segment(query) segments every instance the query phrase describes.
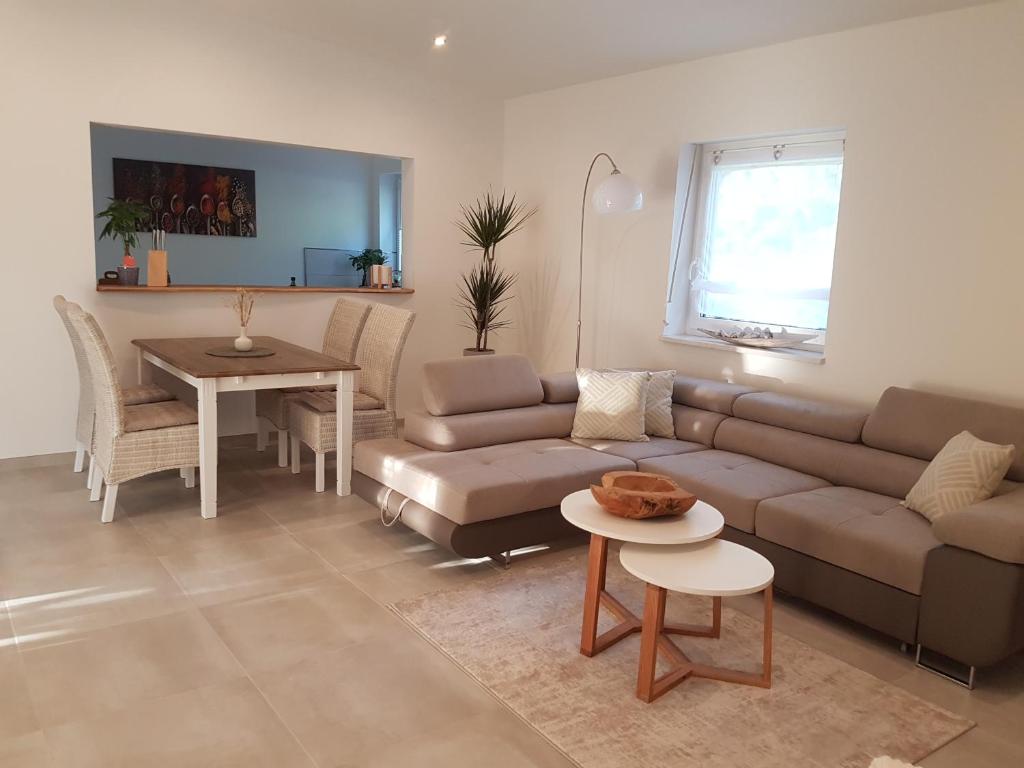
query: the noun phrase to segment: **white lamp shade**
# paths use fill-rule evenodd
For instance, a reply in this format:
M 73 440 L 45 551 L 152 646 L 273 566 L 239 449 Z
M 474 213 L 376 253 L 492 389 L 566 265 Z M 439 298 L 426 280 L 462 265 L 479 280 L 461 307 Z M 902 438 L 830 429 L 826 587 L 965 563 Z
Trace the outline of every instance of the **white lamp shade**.
M 595 210 L 600 214 L 636 211 L 643 208 L 643 193 L 639 186 L 629 177 L 616 170 L 601 182 L 595 190 L 592 200 Z

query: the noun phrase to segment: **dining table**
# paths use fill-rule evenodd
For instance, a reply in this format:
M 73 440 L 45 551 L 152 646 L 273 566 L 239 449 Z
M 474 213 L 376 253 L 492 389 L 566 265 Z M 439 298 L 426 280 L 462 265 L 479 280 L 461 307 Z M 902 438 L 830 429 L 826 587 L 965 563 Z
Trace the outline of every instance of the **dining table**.
M 336 386 L 337 416 L 337 495 L 344 496 L 351 494 L 353 401 L 354 379 L 359 366 L 270 336 L 253 336 L 252 341 L 260 356 L 224 357 L 232 350 L 234 338 L 225 337 L 132 339 L 132 344 L 137 348 L 139 384 L 146 383 L 150 371 L 147 365 L 160 369 L 194 387 L 197 393 L 199 438 L 201 515 L 204 519 L 217 516 L 217 462 L 218 438 L 217 397 L 219 393 L 283 388 Z

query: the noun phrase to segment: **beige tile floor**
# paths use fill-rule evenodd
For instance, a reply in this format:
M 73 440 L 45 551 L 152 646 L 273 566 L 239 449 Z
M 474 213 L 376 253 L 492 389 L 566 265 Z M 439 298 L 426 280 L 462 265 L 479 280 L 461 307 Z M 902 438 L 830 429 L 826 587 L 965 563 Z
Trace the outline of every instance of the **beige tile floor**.
M 241 438 L 221 443 L 220 517 L 205 522 L 198 516 L 198 490 L 189 490 L 170 472 L 123 485 L 114 524 L 102 526 L 83 489 L 84 477 L 70 473 L 70 455 L 0 461 L 0 706 L 0 766 L 247 766 L 489 766 L 493 768 L 572 765 L 547 742 L 396 617 L 385 604 L 408 596 L 498 576 L 493 563 L 462 561 L 403 528 L 383 529 L 373 508 L 358 499 L 313 493 L 310 470 L 297 477 L 276 467 L 274 449 L 259 455 Z M 970 693 L 915 668 L 893 642 L 782 597 L 775 608 L 777 629 L 980 723 L 978 727 L 924 761 L 926 768 L 1024 765 L 1024 658 L 981 673 L 978 690 Z M 759 604 L 738 599 L 733 605 L 759 616 Z

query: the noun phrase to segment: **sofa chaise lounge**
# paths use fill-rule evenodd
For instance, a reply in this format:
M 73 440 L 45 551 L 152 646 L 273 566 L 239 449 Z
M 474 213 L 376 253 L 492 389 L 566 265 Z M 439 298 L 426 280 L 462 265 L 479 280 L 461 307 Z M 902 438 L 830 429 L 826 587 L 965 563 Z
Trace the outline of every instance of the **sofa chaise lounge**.
M 971 667 L 991 665 L 1024 647 L 1024 484 L 1024 410 L 897 387 L 887 389 L 871 412 L 722 382 L 677 375 L 673 392 L 675 439 L 652 437 L 647 443 L 570 439 L 578 392 L 574 373 L 539 377 L 525 356 L 507 355 L 431 362 L 424 367 L 423 396 L 426 411 L 406 416 L 404 438 L 358 442 L 354 454 L 353 490 L 393 518 L 464 557 L 482 557 L 545 542 L 575 532 L 558 513 L 561 499 L 613 470 L 634 469 L 668 475 L 722 512 L 727 524 L 722 536 L 761 552 L 775 564 L 777 587 L 898 639 Z M 1006 479 L 991 499 L 931 522 L 899 504 L 948 439 L 965 429 L 984 440 L 1019 446 Z

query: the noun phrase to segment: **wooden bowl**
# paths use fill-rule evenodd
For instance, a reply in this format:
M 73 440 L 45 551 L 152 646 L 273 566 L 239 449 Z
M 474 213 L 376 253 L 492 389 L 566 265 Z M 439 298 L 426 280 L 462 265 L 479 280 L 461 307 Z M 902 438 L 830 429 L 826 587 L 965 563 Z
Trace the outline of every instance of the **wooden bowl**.
M 594 498 L 607 512 L 620 517 L 632 519 L 641 519 L 684 514 L 696 503 L 697 497 L 681 488 L 670 478 L 657 474 L 629 471 L 617 471 L 604 474 L 601 485 L 591 485 L 591 491 Z

